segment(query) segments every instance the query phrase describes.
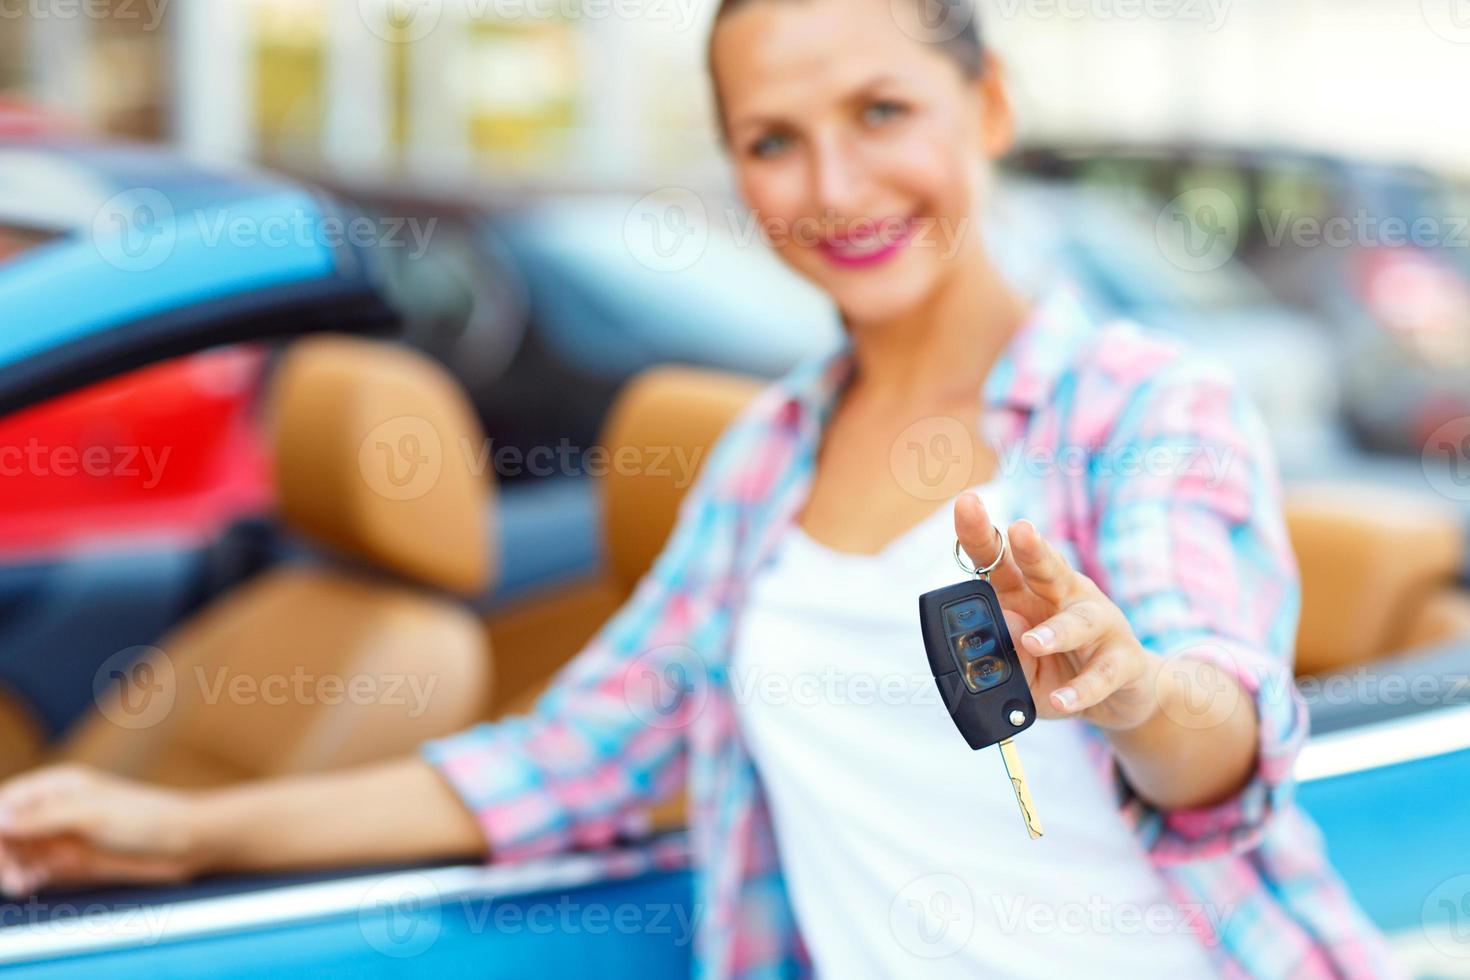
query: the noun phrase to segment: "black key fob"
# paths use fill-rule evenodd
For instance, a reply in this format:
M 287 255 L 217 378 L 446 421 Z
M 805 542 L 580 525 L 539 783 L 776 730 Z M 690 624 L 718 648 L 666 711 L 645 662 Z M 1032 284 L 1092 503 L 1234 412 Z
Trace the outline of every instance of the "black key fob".
M 987 580 L 973 579 L 920 595 L 919 604 L 922 634 L 931 670 L 951 717 L 972 750 L 994 745 L 1031 727 L 1037 712 L 995 592 Z

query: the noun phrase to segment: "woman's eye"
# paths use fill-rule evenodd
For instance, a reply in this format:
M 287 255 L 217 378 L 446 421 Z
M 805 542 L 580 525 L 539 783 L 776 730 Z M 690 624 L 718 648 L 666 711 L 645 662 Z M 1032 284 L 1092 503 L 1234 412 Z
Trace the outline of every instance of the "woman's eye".
M 783 134 L 772 134 L 760 138 L 751 144 L 749 152 L 755 157 L 764 158 L 770 157 L 775 155 L 785 148 L 789 141 L 788 137 Z
M 879 125 L 901 116 L 906 112 L 906 107 L 899 103 L 891 101 L 877 101 L 864 108 L 863 117 L 864 122 L 870 125 Z

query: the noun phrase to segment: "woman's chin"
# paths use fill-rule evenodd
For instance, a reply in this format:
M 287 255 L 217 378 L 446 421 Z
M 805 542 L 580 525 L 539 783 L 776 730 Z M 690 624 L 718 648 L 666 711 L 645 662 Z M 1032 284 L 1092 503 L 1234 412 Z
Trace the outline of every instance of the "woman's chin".
M 843 283 L 840 288 L 828 290 L 845 321 L 854 326 L 865 324 L 881 324 L 902 318 L 918 307 L 930 292 L 929 284 L 898 277 L 871 276 L 867 281 Z

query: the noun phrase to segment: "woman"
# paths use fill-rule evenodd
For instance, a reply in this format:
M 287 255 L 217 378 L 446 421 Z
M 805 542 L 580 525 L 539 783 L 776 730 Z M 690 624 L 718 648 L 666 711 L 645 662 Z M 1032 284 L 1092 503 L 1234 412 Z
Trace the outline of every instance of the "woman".
M 36 772 L 0 789 L 1 885 L 13 895 L 62 880 L 172 879 L 207 869 L 255 869 L 484 854 L 505 860 L 609 842 L 687 780 L 702 918 L 696 957 L 704 975 L 951 976 L 1377 976 L 1388 972 L 1381 943 L 1326 866 L 1317 832 L 1290 801 L 1290 770 L 1305 733 L 1305 709 L 1289 680 L 1298 591 L 1272 460 L 1256 416 L 1229 382 L 1129 325 L 1094 326 L 1062 290 L 1030 302 L 1004 282 L 986 253 L 979 226 L 990 164 L 1011 147 L 1012 119 L 1003 78 L 962 8 L 950 3 L 936 35 L 903 0 L 724 0 L 710 44 L 722 130 L 746 201 L 767 225 L 781 258 L 832 296 L 846 323 L 843 349 L 770 387 L 724 436 L 685 503 L 674 536 L 630 600 L 558 679 L 533 713 L 427 745 L 421 759 L 186 796 L 73 769 Z M 971 753 L 951 725 L 925 668 L 913 597 L 954 580 L 949 518 L 976 566 L 996 560 L 1002 524 L 1010 544 L 993 576 L 1042 719 L 1021 738 L 1046 836 L 1028 841 L 994 753 Z

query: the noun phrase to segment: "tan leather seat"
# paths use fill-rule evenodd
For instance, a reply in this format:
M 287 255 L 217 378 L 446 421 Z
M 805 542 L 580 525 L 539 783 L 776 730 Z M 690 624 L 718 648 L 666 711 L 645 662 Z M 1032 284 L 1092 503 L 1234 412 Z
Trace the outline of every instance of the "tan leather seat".
M 283 524 L 329 548 L 335 560 L 320 565 L 283 567 L 263 573 L 177 628 L 146 657 L 102 674 L 97 708 L 71 731 L 51 759 L 87 763 L 133 777 L 179 786 L 209 786 L 253 777 L 333 768 L 411 751 L 424 739 L 455 731 L 483 715 L 490 701 L 490 648 L 482 624 L 453 593 L 474 594 L 487 587 L 493 574 L 486 525 L 491 485 L 471 464 L 483 436 L 463 395 L 449 377 L 431 362 L 398 346 L 352 338 L 318 337 L 297 342 L 287 353 L 274 380 L 270 407 Z
M 1458 515 L 1426 495 L 1366 486 L 1336 484 L 1293 487 L 1286 504 L 1289 529 L 1302 572 L 1302 612 L 1297 644 L 1297 673 L 1310 674 L 1353 667 L 1382 657 L 1470 634 L 1470 594 L 1455 584 L 1464 566 L 1464 535 Z
M 761 387 L 760 381 L 725 373 L 684 367 L 660 367 L 641 374 L 623 389 L 609 415 L 600 441 L 612 457 L 642 461 L 642 465 L 614 465 L 600 481 L 606 571 L 566 587 L 546 591 L 490 616 L 487 622 L 497 650 L 497 715 L 526 709 L 553 673 L 577 653 L 629 595 L 653 561 L 673 527 L 679 503 L 694 475 L 690 466 L 701 463 L 721 433 Z
M 639 460 L 644 465 L 612 466 L 600 483 L 606 571 L 591 578 L 546 592 L 491 615 L 487 621 L 497 654 L 496 717 L 528 711 L 553 674 L 583 648 L 601 626 L 627 598 L 660 551 L 675 523 L 678 506 L 709 450 L 762 385 L 754 379 L 686 367 L 661 367 L 646 372 L 625 386 L 609 416 L 600 441 L 613 459 Z M 678 828 L 686 824 L 685 798 L 681 794 L 655 807 L 649 816 L 655 828 Z
M 0 780 L 31 767 L 43 756 L 45 745 L 43 730 L 40 723 L 24 700 L 6 687 L 0 686 Z
M 1433 590 L 1412 606 L 1408 619 L 1409 625 L 1402 632 L 1398 640 L 1390 644 L 1392 650 L 1410 651 L 1451 641 L 1458 637 L 1470 636 L 1470 590 L 1452 586 L 1442 586 Z

